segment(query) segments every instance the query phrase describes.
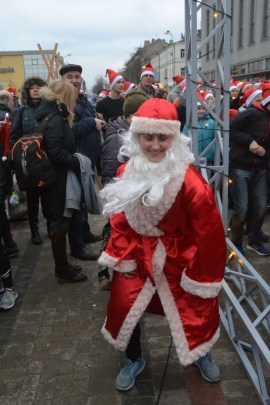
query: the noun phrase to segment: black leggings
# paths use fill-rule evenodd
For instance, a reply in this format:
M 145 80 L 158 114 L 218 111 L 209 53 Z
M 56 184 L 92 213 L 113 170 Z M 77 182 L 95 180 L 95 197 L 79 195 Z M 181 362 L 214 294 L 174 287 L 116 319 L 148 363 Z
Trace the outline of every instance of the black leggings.
M 13 287 L 13 283 L 11 269 L 9 260 L 4 247 L 0 240 L 0 277 L 3 283 L 4 288 L 11 288 Z
M 137 324 L 132 334 L 125 353 L 126 353 L 127 358 L 134 362 L 140 358 L 141 358 L 142 354 L 141 349 L 140 338 L 141 330 L 139 324 Z

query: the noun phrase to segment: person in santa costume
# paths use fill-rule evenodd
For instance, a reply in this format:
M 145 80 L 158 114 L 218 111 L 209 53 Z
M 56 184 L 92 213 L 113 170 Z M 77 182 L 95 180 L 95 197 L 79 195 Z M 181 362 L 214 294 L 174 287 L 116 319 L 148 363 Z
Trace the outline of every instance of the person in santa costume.
M 209 352 L 219 336 L 219 320 L 218 297 L 223 282 L 226 254 L 225 236 L 221 219 L 217 210 L 212 190 L 199 173 L 192 165 L 193 155 L 190 151 L 188 138 L 180 133 L 180 125 L 175 106 L 164 99 L 152 98 L 143 103 L 132 119 L 129 131 L 126 135 L 119 153 L 129 158 L 128 162 L 118 168 L 118 176 L 100 192 L 104 205 L 103 214 L 110 218 L 112 233 L 106 251 L 100 256 L 99 263 L 114 269 L 109 303 L 107 309 L 107 317 L 102 329 L 103 335 L 115 349 L 126 352 L 125 362 L 116 379 L 116 388 L 125 391 L 133 387 L 137 375 L 143 371 L 145 364 L 140 345 L 140 330 L 139 321 L 145 311 L 165 315 L 168 320 L 173 340 L 180 363 L 184 366 L 194 363 L 199 366 L 201 374 L 207 380 L 213 382 L 220 380 L 219 368 L 211 359 Z

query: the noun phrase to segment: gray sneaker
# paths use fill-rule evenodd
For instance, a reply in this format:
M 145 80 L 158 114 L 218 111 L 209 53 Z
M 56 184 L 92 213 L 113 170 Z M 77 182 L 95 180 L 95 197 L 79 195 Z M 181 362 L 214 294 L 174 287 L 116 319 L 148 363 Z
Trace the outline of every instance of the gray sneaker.
M 15 289 L 13 288 L 6 288 L 5 291 L 0 300 L 0 309 L 7 310 L 13 308 L 16 300 L 18 297 L 18 295 Z
M 201 375 L 206 381 L 213 382 L 218 382 L 220 379 L 220 374 L 219 367 L 214 363 L 209 354 L 206 355 L 198 359 L 194 364 L 198 366 L 200 370 Z

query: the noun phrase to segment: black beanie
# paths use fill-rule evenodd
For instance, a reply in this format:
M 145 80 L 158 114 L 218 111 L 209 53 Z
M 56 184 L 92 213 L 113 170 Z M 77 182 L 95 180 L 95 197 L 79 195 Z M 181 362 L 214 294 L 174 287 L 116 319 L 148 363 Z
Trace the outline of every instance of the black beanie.
M 123 106 L 123 114 L 126 119 L 130 114 L 135 114 L 140 106 L 146 101 L 150 98 L 150 97 L 143 92 L 138 90 L 133 90 L 135 91 L 131 91 L 126 95 L 125 100 Z

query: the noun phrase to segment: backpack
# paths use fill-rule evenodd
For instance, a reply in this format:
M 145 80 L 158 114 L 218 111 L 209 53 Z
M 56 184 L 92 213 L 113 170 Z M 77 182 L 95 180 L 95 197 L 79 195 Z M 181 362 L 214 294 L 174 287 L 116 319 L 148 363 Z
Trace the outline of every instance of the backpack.
M 21 137 L 13 146 L 11 155 L 13 163 L 13 167 L 15 171 L 18 185 L 21 191 L 40 190 L 50 187 L 56 179 L 56 172 L 54 163 L 48 158 L 44 145 L 44 133 L 47 126 L 54 113 L 51 113 L 43 120 L 38 130 L 30 134 L 27 134 Z

